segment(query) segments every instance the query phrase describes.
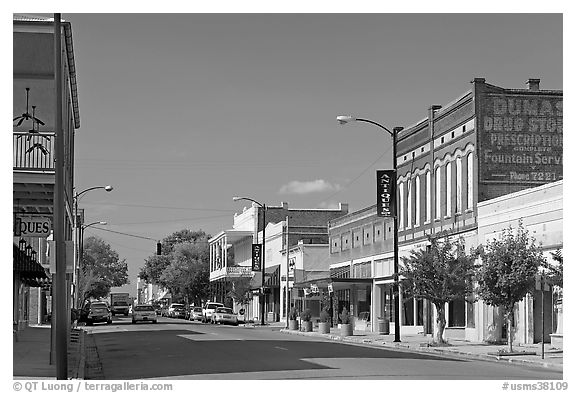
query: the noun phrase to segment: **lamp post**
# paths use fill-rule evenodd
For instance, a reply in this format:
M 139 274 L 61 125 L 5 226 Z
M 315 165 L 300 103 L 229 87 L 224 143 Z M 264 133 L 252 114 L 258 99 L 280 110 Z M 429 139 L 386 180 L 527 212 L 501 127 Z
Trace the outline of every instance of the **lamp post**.
M 394 225 L 394 231 L 393 235 L 394 239 L 393 257 L 394 277 L 394 315 L 395 337 L 394 342 L 400 342 L 400 320 L 399 301 L 398 252 L 398 200 L 397 195 L 394 195 L 394 215 L 393 219 Z M 384 130 L 392 137 L 393 157 L 393 170 L 395 174 L 395 185 L 397 185 L 397 180 L 398 176 L 397 169 L 397 161 L 396 157 L 397 153 L 397 135 L 404 127 L 394 127 L 392 131 L 377 122 L 367 119 L 354 117 L 347 115 L 342 116 L 337 116 L 338 122 L 342 125 L 353 122 L 364 122 L 372 124 Z
M 83 256 L 84 233 L 85 229 L 91 226 L 96 225 L 107 225 L 107 221 L 97 221 L 86 225 L 82 225 L 80 228 L 81 235 L 80 238 L 80 250 L 79 254 L 80 258 L 78 259 L 82 260 Z
M 262 274 L 261 285 L 261 301 L 260 299 L 261 307 L 261 325 L 265 325 L 264 318 L 265 310 L 265 296 L 264 292 L 265 278 L 265 257 L 266 253 L 265 246 L 265 238 L 266 216 L 266 205 L 259 202 L 253 199 L 245 197 L 233 197 L 233 201 L 246 200 L 253 202 L 263 209 L 263 226 L 262 249 L 262 253 L 261 257 L 262 262 L 261 267 Z M 255 229 L 258 231 L 258 228 Z
M 75 227 L 79 229 L 80 225 L 78 221 L 78 202 L 80 197 L 87 192 L 92 190 L 99 189 L 105 189 L 107 193 L 113 190 L 113 187 L 109 185 L 105 185 L 107 186 L 97 186 L 88 188 L 74 195 L 74 199 L 75 207 L 74 206 L 75 214 Z
M 75 284 L 78 288 L 78 278 L 80 270 L 80 263 L 82 258 L 83 236 L 83 232 L 82 225 L 79 219 L 78 207 L 78 203 L 81 196 L 90 191 L 98 189 L 103 189 L 107 192 L 111 192 L 113 190 L 113 186 L 108 185 L 104 186 L 96 186 L 85 189 L 82 191 L 74 194 L 74 226 L 76 229 L 76 242 L 78 246 L 78 253 L 79 257 L 77 262 Z M 78 303 L 79 299 L 77 297 L 76 302 Z M 74 293 L 78 293 L 77 289 Z M 82 231 L 82 234 L 78 233 Z M 80 304 L 76 305 L 81 306 Z M 82 242 L 82 244 L 79 243 Z

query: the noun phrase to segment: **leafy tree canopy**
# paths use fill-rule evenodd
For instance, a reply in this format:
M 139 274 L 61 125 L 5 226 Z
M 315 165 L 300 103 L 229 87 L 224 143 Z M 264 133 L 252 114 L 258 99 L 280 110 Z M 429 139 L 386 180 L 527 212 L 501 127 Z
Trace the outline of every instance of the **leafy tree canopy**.
M 121 286 L 129 283 L 128 274 L 128 267 L 125 259 L 120 259 L 118 253 L 111 249 L 110 245 L 105 242 L 100 238 L 95 236 L 90 236 L 84 242 L 84 250 L 82 261 L 82 270 L 79 281 L 79 290 L 84 300 L 91 298 L 99 298 L 108 296 L 111 287 Z
M 413 297 L 426 299 L 437 305 L 442 305 L 453 300 L 461 299 L 473 292 L 473 279 L 477 268 L 475 264 L 476 254 L 466 255 L 463 238 L 454 242 L 446 235 L 443 239 L 429 237 L 430 246 L 425 249 L 412 250 L 409 257 L 402 257 L 403 264 L 400 268 L 400 275 L 402 279 L 402 284 L 406 294 Z
M 209 272 L 209 251 L 208 240 L 211 236 L 202 231 L 192 231 L 185 229 L 168 236 L 162 240 L 162 255 L 152 255 L 145 260 L 145 265 L 140 269 L 139 277 L 150 283 L 159 285 L 170 290 L 173 300 L 183 302 L 195 301 L 199 303 L 208 296 Z
M 536 275 L 540 266 L 545 266 L 545 261 L 541 248 L 535 244 L 535 239 L 531 237 L 520 221 L 516 233 L 514 233 L 512 227 L 507 228 L 500 239 L 491 240 L 483 247 L 479 248 L 482 260 L 482 264 L 477 277 L 479 286 L 478 291 L 481 298 L 489 305 L 500 307 L 504 307 L 507 313 L 512 312 L 515 304 L 523 299 L 526 295 L 534 289 Z

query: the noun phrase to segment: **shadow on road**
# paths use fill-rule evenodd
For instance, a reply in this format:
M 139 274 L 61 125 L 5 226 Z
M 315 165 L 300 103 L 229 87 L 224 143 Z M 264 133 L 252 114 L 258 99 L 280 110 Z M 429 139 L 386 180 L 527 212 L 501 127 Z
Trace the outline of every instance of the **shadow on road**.
M 167 329 L 167 330 L 128 331 L 121 334 L 103 332 L 93 336 L 97 347 L 105 379 L 131 379 L 165 377 L 185 375 L 300 370 L 331 369 L 329 367 L 303 360 L 317 358 L 358 358 L 435 360 L 449 363 L 462 362 L 466 360 L 449 359 L 431 355 L 349 345 L 331 342 L 270 340 L 228 339 L 207 333 L 190 330 Z

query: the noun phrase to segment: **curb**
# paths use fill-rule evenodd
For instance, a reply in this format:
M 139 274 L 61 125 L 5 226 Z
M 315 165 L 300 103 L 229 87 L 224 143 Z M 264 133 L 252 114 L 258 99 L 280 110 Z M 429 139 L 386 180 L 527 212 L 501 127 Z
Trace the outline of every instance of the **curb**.
M 518 366 L 522 366 L 547 369 L 557 371 L 563 371 L 563 364 L 554 364 L 512 357 L 472 353 L 459 350 L 444 350 L 436 348 L 424 347 L 415 348 L 408 345 L 404 345 L 399 343 L 391 345 L 383 341 L 379 343 L 371 339 L 367 339 L 353 338 L 354 336 L 343 337 L 335 334 L 322 334 L 315 332 L 304 332 L 293 330 L 280 329 L 280 333 L 322 338 L 333 341 L 339 341 L 351 344 L 369 345 L 373 347 L 377 347 L 404 352 L 418 352 L 450 357 L 462 358 L 496 362 L 506 362 Z

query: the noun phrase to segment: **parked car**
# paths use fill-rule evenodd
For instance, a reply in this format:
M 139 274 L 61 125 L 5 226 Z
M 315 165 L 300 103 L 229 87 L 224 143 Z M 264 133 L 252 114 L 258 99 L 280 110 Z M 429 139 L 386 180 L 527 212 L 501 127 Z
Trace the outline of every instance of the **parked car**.
M 168 310 L 168 316 L 172 318 L 184 318 L 185 316 L 185 305 L 183 304 L 178 303 L 175 303 L 171 304 Z
M 202 307 L 196 306 L 192 307 L 191 306 L 188 319 L 192 321 L 202 321 L 203 315 L 203 311 Z
M 211 319 L 212 323 L 217 324 L 230 324 L 236 326 L 238 325 L 238 321 L 237 316 L 231 308 L 225 307 L 218 307 L 213 311 Z
M 86 325 L 90 326 L 94 323 L 105 322 L 108 324 L 112 324 L 112 314 L 109 307 L 107 303 L 103 302 L 93 302 L 86 305 L 84 309 L 85 319 Z
M 212 302 L 208 302 L 204 305 L 203 310 L 203 317 L 202 322 L 207 323 L 211 321 L 212 315 L 215 309 L 219 307 L 223 307 L 225 306 L 221 303 Z
M 150 321 L 157 324 L 157 314 L 152 305 L 137 305 L 133 307 L 132 318 L 132 323 L 134 324 L 139 321 Z

